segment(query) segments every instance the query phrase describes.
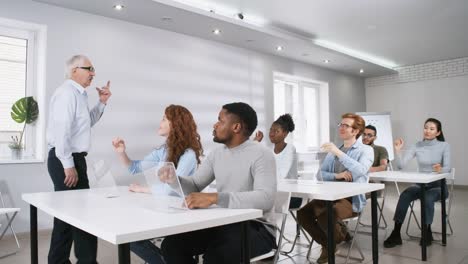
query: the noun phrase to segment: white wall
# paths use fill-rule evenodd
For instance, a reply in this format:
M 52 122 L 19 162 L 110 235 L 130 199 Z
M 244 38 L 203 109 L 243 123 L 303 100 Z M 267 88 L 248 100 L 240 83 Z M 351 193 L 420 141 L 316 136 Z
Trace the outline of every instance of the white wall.
M 466 160 L 468 145 L 466 138 L 465 131 L 468 127 L 466 119 L 468 112 L 467 104 L 468 94 L 468 58 L 454 60 L 415 66 L 403 72 L 402 76 L 392 76 L 375 78 L 366 81 L 366 99 L 367 111 L 373 112 L 390 111 L 392 115 L 393 136 L 397 138 L 402 137 L 410 144 L 422 139 L 424 121 L 431 116 L 442 121 L 443 129 L 446 140 L 451 146 L 452 167 L 456 167 L 456 185 L 468 185 L 468 167 Z M 414 68 L 433 68 L 412 72 Z M 413 75 L 408 79 L 407 74 Z
M 120 184 L 128 184 L 132 180 L 118 163 L 111 147 L 111 139 L 116 135 L 126 139 L 130 157 L 140 158 L 162 141 L 155 134 L 165 106 L 172 103 L 185 105 L 192 111 L 198 124 L 204 147 L 207 151 L 215 146 L 212 142 L 211 130 L 222 104 L 236 101 L 249 102 L 257 111 L 261 129 L 269 128 L 273 117 L 273 87 L 272 72 L 277 71 L 330 83 L 330 93 L 331 139 L 335 138 L 335 126 L 342 112 L 365 110 L 364 81 L 360 78 L 346 75 L 281 58 L 171 32 L 56 7 L 26 0 L 1 0 L 0 5 L 0 17 L 22 20 L 35 23 L 45 24 L 48 28 L 46 73 L 47 103 L 55 88 L 63 82 L 63 62 L 72 55 L 78 53 L 86 54 L 91 58 L 97 71 L 93 85 L 102 85 L 110 78 L 113 95 L 102 119 L 94 128 L 92 147 L 88 161 L 103 159 L 111 165 L 113 173 L 118 176 Z M 0 165 L 0 188 L 8 197 L 8 202 L 23 209 L 15 223 L 16 231 L 29 231 L 29 208 L 21 199 L 21 193 L 47 191 L 52 191 L 52 184 L 44 164 Z M 40 212 L 39 229 L 51 228 L 51 218 Z M 98 100 L 91 86 L 90 104 Z M 41 115 L 45 114 L 47 109 L 41 109 Z

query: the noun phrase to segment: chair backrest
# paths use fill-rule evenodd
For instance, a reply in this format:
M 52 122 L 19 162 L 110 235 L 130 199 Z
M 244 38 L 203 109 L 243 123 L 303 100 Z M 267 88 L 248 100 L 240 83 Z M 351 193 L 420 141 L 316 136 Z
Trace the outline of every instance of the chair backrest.
M 450 172 L 450 176 L 445 179 L 448 181 L 447 186 L 448 191 L 448 195 L 445 201 L 448 202 L 449 206 L 450 207 L 446 210 L 450 211 L 452 200 L 454 195 L 453 188 L 454 190 L 455 176 L 455 168 L 451 168 Z M 438 201 L 441 202 L 441 200 Z
M 453 192 L 455 181 L 455 168 L 451 168 L 450 175 L 451 176 L 446 179 L 449 181 L 449 195 L 448 199 L 451 200 L 453 199 Z
M 455 168 L 451 168 L 450 173 L 451 174 L 449 178 L 446 179 L 453 181 L 454 183 L 455 179 Z
M 288 214 L 290 200 L 291 196 L 290 192 L 277 191 L 275 195 L 275 198 L 273 207 L 270 213 L 265 213 L 264 218 L 269 222 L 276 225 L 277 223 L 278 218 L 275 216 L 278 214 Z
M 289 209 L 289 205 L 291 196 L 291 194 L 292 193 L 288 192 L 277 191 L 275 196 L 274 207 L 274 212 L 277 213 L 283 213 L 287 214 Z
M 392 162 L 394 161 L 389 160 L 388 163 L 387 167 L 387 171 L 393 171 L 394 169 L 393 170 L 393 166 Z

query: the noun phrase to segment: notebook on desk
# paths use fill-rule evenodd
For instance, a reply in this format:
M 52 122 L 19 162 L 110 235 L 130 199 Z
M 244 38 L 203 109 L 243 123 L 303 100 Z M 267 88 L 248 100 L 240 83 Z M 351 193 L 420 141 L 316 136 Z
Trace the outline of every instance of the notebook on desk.
M 148 209 L 162 210 L 168 212 L 179 210 L 189 210 L 185 200 L 185 196 L 179 178 L 177 177 L 175 168 L 173 162 L 159 162 L 152 168 L 145 170 L 144 173 L 145 179 L 153 197 L 154 201 Z

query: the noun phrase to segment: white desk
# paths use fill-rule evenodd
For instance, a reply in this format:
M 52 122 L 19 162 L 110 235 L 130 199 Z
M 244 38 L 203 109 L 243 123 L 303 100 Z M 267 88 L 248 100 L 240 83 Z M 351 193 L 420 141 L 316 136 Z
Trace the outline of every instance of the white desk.
M 384 184 L 378 184 L 357 183 L 347 182 L 325 182 L 318 184 L 314 184 L 308 183 L 306 180 L 300 181 L 283 180 L 278 183 L 278 191 L 290 192 L 293 196 L 304 196 L 313 199 L 323 200 L 327 202 L 327 211 L 328 225 L 332 227 L 333 221 L 333 201 L 334 201 L 360 194 L 371 192 L 371 204 L 372 226 L 372 247 L 373 263 L 378 264 L 378 235 L 377 230 L 378 226 L 377 221 L 377 191 L 384 189 Z M 334 228 L 328 228 L 327 240 L 328 248 L 332 248 L 334 243 Z M 328 254 L 328 264 L 335 264 L 335 254 Z
M 416 183 L 422 184 L 421 199 L 421 219 L 422 227 L 424 227 L 426 222 L 425 211 L 425 184 L 431 183 L 440 180 L 441 182 L 441 197 L 445 197 L 446 182 L 446 178 L 450 176 L 450 173 L 419 173 L 415 172 L 393 171 L 383 171 L 379 172 L 368 173 L 371 180 L 397 182 Z M 446 247 L 446 206 L 445 202 L 442 202 L 441 219 L 442 217 L 442 245 Z M 426 228 L 421 228 L 422 236 L 421 250 L 422 260 L 425 261 L 427 260 L 427 232 Z
M 439 173 L 441 174 L 433 173 L 421 173 L 415 172 L 393 171 L 382 171 L 380 172 L 375 172 L 369 173 L 369 177 L 371 180 L 386 181 L 398 182 L 415 183 L 430 183 L 439 180 L 444 179 L 450 176 L 450 173 Z
M 30 204 L 31 238 L 31 263 L 38 263 L 37 248 L 37 208 L 65 222 L 111 243 L 118 245 L 119 253 L 119 263 L 130 263 L 130 242 L 165 236 L 235 223 L 244 222 L 263 216 L 262 210 L 252 209 L 232 209 L 216 208 L 192 210 L 182 210 L 178 212 L 170 213 L 153 210 L 151 206 L 154 202 L 153 197 L 147 194 L 133 193 L 129 192 L 127 187 L 121 187 L 119 190 L 120 196 L 112 198 L 106 198 L 108 191 L 101 189 L 93 189 L 55 192 L 23 194 L 22 199 Z M 244 262 L 248 264 L 249 254 L 243 254 Z M 248 249 L 246 245 L 243 252 L 247 253 Z M 244 242 L 248 242 L 244 233 Z

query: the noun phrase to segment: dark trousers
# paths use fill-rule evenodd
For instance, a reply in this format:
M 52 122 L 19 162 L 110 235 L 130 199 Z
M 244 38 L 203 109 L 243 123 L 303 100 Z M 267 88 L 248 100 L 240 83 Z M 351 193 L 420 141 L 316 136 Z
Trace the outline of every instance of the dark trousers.
M 297 216 L 299 224 L 312 236 L 313 240 L 323 246 L 327 247 L 327 232 L 328 228 L 327 215 L 328 217 L 327 211 L 326 202 L 321 200 L 314 200 L 297 211 Z M 333 206 L 334 214 L 334 240 L 336 245 L 345 239 L 346 233 L 342 230 L 343 226 L 336 224 L 337 221 L 357 215 L 357 214 L 352 211 L 352 204 L 346 199 L 342 199 L 335 202 Z
M 420 199 L 421 195 L 421 185 L 417 185 L 411 186 L 404 190 L 401 194 L 399 198 L 394 217 L 394 221 L 399 223 L 403 223 L 405 219 L 407 211 L 412 201 Z M 435 202 L 441 200 L 441 191 L 440 182 L 437 182 L 426 184 L 425 190 L 426 190 L 425 202 L 426 214 L 426 224 L 432 224 L 434 216 L 434 206 Z M 446 195 L 448 195 L 448 189 L 445 190 Z
M 54 217 L 54 224 L 48 258 L 48 264 L 58 264 L 71 263 L 69 259 L 72 243 L 74 241 L 74 250 L 79 264 L 95 264 L 97 256 L 97 238 L 90 234 L 72 226 Z M 80 189 L 89 189 L 89 184 L 87 174 L 87 167 L 85 157 L 87 153 L 74 153 L 73 157 L 78 176 L 78 181 L 76 186 L 71 188 L 67 187 L 64 183 L 65 175 L 62 164 L 55 154 L 55 149 L 50 149 L 47 164 L 49 174 L 53 182 L 55 191 L 60 191 Z
M 164 260 L 162 258 L 162 254 L 160 249 L 154 244 L 149 240 L 143 240 L 141 241 L 132 242 L 131 241 L 130 246 L 131 251 L 137 255 L 147 263 L 150 264 L 165 264 Z
M 212 228 L 169 236 L 164 239 L 161 246 L 164 258 L 167 264 L 193 264 L 197 263 L 193 256 L 199 255 L 203 255 L 203 264 L 239 264 L 241 261 L 241 224 L 240 223 Z M 275 246 L 275 239 L 271 233 L 260 223 L 252 221 L 249 224 L 249 234 L 250 256 L 255 257 L 266 253 L 272 250 Z

